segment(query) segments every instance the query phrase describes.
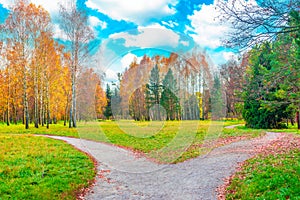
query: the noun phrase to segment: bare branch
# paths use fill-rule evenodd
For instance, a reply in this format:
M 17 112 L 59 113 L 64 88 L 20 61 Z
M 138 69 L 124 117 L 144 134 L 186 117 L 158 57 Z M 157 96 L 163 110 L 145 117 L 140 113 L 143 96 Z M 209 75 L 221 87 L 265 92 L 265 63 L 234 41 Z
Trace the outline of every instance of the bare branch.
M 222 23 L 230 23 L 232 28 L 227 37 L 223 42 L 225 46 L 230 47 L 238 47 L 243 50 L 244 49 L 251 47 L 264 41 L 271 41 L 275 39 L 278 34 L 284 34 L 294 32 L 300 30 L 300 26 L 293 26 L 289 24 L 290 16 L 291 11 L 299 11 L 300 4 L 298 0 L 291 0 L 287 3 L 279 1 L 269 0 L 262 1 L 259 5 L 256 1 L 234 0 L 218 0 L 216 5 L 216 9 L 221 13 L 218 17 Z

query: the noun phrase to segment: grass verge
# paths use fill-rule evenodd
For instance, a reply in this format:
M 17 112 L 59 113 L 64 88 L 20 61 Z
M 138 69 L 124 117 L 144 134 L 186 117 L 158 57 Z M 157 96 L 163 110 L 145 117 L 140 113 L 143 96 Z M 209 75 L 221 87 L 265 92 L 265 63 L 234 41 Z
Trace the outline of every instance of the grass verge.
M 272 142 L 267 146 L 255 157 L 244 162 L 238 172 L 229 179 L 229 185 L 226 190 L 226 199 L 296 199 L 294 200 L 300 199 L 300 136 L 293 134 L 285 134 L 284 137 Z
M 88 187 L 95 175 L 94 164 L 92 160 L 85 154 L 75 149 L 71 146 L 63 142 L 47 138 L 24 135 L 18 135 L 0 134 L 0 199 L 76 199 L 82 188 Z
M 227 190 L 228 190 L 228 194 L 225 199 L 294 199 L 300 199 L 300 150 L 295 150 L 285 154 L 271 155 L 267 157 L 259 157 L 252 159 L 248 160 L 243 167 L 242 171 L 238 173 Z

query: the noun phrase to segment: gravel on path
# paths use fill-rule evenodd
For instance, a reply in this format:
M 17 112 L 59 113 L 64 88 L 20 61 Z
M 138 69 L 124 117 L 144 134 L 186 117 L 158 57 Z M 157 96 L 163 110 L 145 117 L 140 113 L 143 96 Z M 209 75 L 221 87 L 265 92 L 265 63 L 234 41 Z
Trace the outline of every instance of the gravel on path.
M 234 173 L 238 163 L 244 161 L 254 155 L 256 151 L 272 141 L 282 137 L 282 134 L 268 132 L 264 137 L 236 142 L 215 149 L 207 154 L 191 160 L 176 164 L 160 164 L 154 163 L 147 159 L 142 157 L 138 157 L 131 151 L 107 144 L 80 139 L 55 136 L 46 136 L 55 139 L 62 140 L 91 155 L 99 162 L 98 173 L 95 186 L 91 190 L 84 198 L 89 200 L 104 199 L 162 199 L 166 200 L 171 199 L 177 200 L 185 199 L 194 200 L 192 199 L 210 200 L 217 199 L 217 194 L 216 189 L 223 184 L 224 179 Z

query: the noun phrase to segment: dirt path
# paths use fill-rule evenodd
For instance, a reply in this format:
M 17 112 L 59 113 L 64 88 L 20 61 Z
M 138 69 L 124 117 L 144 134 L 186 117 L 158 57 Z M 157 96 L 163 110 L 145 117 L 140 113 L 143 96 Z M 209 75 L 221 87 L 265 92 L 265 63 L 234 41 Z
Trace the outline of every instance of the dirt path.
M 144 158 L 137 158 L 135 154 L 127 150 L 110 145 L 81 139 L 70 138 L 55 136 L 48 136 L 48 137 L 65 141 L 90 154 L 99 162 L 98 172 L 96 185 L 92 189 L 85 197 L 85 199 L 179 199 L 207 199 L 211 200 L 217 198 L 216 188 L 223 184 L 223 179 L 234 173 L 236 165 L 252 156 L 256 151 L 272 141 L 278 139 L 284 135 L 278 133 L 268 133 L 260 138 L 256 139 L 240 141 L 221 147 L 215 149 L 208 154 L 182 163 L 177 164 L 163 165 L 154 163 Z
M 236 127 L 240 126 L 244 126 L 244 124 L 236 124 L 238 125 L 233 125 L 225 127 L 225 128 L 230 129 L 236 128 Z

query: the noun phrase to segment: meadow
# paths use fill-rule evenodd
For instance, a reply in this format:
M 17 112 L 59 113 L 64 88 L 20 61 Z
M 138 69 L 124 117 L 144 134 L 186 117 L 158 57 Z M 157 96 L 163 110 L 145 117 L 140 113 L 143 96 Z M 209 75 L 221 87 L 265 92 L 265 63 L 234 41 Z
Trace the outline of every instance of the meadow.
M 93 182 L 95 174 L 95 169 L 94 164 L 90 157 L 67 144 L 61 141 L 51 139 L 42 137 L 28 135 L 4 134 L 0 134 L 0 199 L 72 199 L 76 199 L 81 194 L 83 189 L 89 187 Z

